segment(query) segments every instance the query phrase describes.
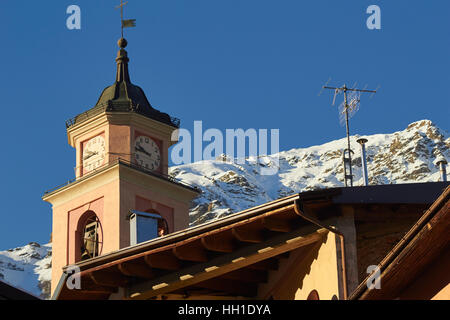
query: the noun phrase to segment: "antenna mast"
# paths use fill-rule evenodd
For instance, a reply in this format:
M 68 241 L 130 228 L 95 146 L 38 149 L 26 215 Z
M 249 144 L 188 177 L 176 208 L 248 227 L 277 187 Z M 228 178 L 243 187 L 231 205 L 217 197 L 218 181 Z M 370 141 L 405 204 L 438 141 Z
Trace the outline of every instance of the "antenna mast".
M 348 88 L 345 84 L 341 87 L 335 87 L 323 86 L 322 89 L 329 89 L 335 91 L 334 95 L 333 104 L 334 105 L 336 98 L 337 94 L 344 92 L 344 97 L 343 108 L 342 112 L 345 116 L 346 131 L 347 137 L 347 149 L 345 149 L 343 153 L 344 171 L 344 179 L 346 187 L 353 186 L 353 177 L 351 161 L 352 161 L 351 157 L 352 149 L 351 151 L 350 141 L 349 118 L 358 110 L 360 101 L 359 95 L 352 98 L 349 105 L 348 100 L 347 93 L 348 91 L 360 94 L 361 93 L 370 93 L 374 94 L 378 91 L 374 90 L 366 90 L 364 89 Z

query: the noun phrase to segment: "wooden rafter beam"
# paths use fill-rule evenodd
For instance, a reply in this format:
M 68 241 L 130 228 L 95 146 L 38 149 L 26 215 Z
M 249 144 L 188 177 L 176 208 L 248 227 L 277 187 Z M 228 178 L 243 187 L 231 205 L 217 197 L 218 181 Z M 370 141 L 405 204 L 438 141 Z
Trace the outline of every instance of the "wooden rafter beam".
M 138 261 L 134 262 L 125 262 L 118 264 L 118 268 L 123 275 L 131 277 L 136 277 L 144 279 L 150 279 L 155 277 L 155 272 L 152 271 L 150 267 L 141 261 L 142 262 Z
M 111 287 L 96 286 L 98 287 L 84 290 L 74 290 L 74 292 L 75 292 L 82 295 L 88 295 L 90 294 L 95 295 L 102 294 L 109 295 L 114 293 L 118 291 Z
M 272 258 L 270 259 L 264 260 L 248 266 L 249 269 L 258 270 L 266 270 L 270 271 L 274 270 L 278 270 L 279 264 L 279 263 L 278 259 L 274 258 Z
M 279 259 L 288 259 L 290 255 L 290 252 L 286 252 L 282 254 L 281 254 L 278 256 L 276 257 Z
M 248 266 L 309 244 L 321 241 L 328 230 L 324 229 L 319 229 L 314 225 L 309 225 L 288 233 L 284 233 L 276 235 L 262 243 L 252 244 L 241 248 L 231 253 L 218 256 L 204 263 L 198 263 L 190 266 L 145 282 L 130 285 L 127 290 L 129 299 L 148 299 L 163 294 L 173 292 L 179 289 L 188 287 L 204 281 L 222 276 L 222 275 Z
M 179 259 L 171 252 L 173 251 L 164 251 L 156 253 L 155 253 L 145 256 L 144 261 L 152 268 L 166 270 L 172 270 L 170 271 L 179 270 L 181 267 L 181 263 Z
M 252 229 L 245 227 L 247 226 L 244 226 L 240 227 L 236 227 L 232 229 L 232 233 L 234 237 L 238 240 L 242 242 L 255 243 L 260 243 L 264 241 L 264 237 L 262 231 L 256 229 Z
M 109 287 L 123 287 L 127 285 L 128 283 L 128 279 L 118 272 L 112 272 L 100 270 L 96 271 L 93 271 L 89 273 L 90 278 L 91 278 L 94 283 L 100 286 Z
M 76 289 L 70 291 L 73 292 L 77 293 L 84 292 L 91 292 L 94 294 L 110 294 L 116 292 L 116 288 L 105 286 L 99 285 L 93 281 L 91 277 L 81 277 L 80 290 L 76 290 Z
M 204 248 L 200 239 L 192 242 L 178 246 L 172 249 L 173 254 L 180 260 L 195 262 L 206 262 L 208 259 Z
M 195 287 L 205 288 L 220 293 L 227 293 L 228 295 L 248 297 L 252 297 L 256 296 L 257 292 L 257 284 L 243 283 L 239 281 L 224 279 L 215 278 L 196 284 Z
M 235 301 L 236 300 L 247 300 L 251 299 L 246 297 L 240 296 L 234 296 L 228 295 L 228 296 L 217 294 L 212 293 L 211 290 L 202 289 L 200 290 L 189 290 L 187 294 L 171 294 L 161 295 L 156 298 L 156 300 L 231 300 Z
M 64 295 L 60 296 L 58 300 L 72 300 L 70 301 L 77 300 L 105 300 L 109 298 L 107 297 L 116 291 L 109 291 L 99 290 L 95 291 L 91 290 L 73 290 L 69 291 L 65 292 L 71 295 Z
M 207 236 L 201 239 L 201 242 L 204 248 L 210 251 L 218 252 L 229 253 L 233 251 L 235 246 L 234 245 L 232 236 L 231 233 L 228 237 L 216 235 L 213 235 Z
M 276 218 L 270 217 L 266 217 L 264 218 L 263 219 L 263 224 L 265 228 L 271 231 L 282 232 L 288 232 L 292 230 L 292 226 L 289 222 L 289 220 Z
M 220 277 L 224 279 L 235 280 L 240 281 L 246 283 L 263 283 L 267 282 L 268 276 L 268 275 L 267 271 L 260 270 L 256 270 L 245 268 L 241 269 L 239 269 L 223 275 L 223 276 Z

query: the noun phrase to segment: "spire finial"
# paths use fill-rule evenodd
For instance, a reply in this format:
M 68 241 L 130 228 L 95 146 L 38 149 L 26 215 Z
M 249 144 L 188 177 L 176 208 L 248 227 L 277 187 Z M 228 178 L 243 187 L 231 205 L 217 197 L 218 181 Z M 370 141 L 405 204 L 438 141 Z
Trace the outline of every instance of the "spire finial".
M 128 1 L 124 3 L 123 0 L 121 0 L 121 4 L 115 8 L 120 8 L 121 12 L 121 37 L 123 40 L 124 36 L 124 28 L 133 27 L 135 27 L 136 26 L 135 21 L 136 23 L 136 19 L 132 19 L 126 20 L 123 19 L 123 9 L 126 4 L 128 4 Z
M 125 20 L 123 18 L 123 10 L 124 6 L 129 2 L 127 1 L 125 2 L 122 0 L 121 1 L 120 5 L 115 8 L 120 8 L 121 12 L 121 37 L 118 42 L 118 45 L 120 49 L 117 56 L 116 60 L 117 64 L 117 69 L 116 82 L 125 82 L 130 83 L 130 79 L 128 71 L 128 64 L 129 60 L 127 54 L 126 48 L 128 43 L 124 36 L 124 28 L 132 27 L 136 27 L 135 19 Z
M 122 49 L 126 48 L 126 47 L 128 43 L 126 39 L 122 37 L 122 38 L 118 40 L 118 46 Z
M 117 64 L 117 67 L 116 82 L 122 82 L 131 83 L 129 74 L 128 69 L 128 64 L 129 60 L 127 52 L 124 48 L 126 47 L 127 43 L 127 41 L 123 38 L 121 38 L 118 42 L 118 44 L 120 48 L 118 52 L 116 60 Z

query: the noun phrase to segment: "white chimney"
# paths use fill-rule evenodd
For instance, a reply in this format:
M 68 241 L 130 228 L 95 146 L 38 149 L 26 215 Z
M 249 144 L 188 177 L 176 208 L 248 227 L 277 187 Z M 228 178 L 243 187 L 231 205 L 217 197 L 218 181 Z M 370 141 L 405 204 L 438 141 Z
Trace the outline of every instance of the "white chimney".
M 360 144 L 361 149 L 361 153 L 362 169 L 363 173 L 364 185 L 367 186 L 369 185 L 368 176 L 367 164 L 366 160 L 366 156 L 365 143 L 369 142 L 368 141 L 368 140 L 364 138 L 361 138 L 356 141 Z
M 447 177 L 446 166 L 448 162 L 446 160 L 443 156 L 441 156 L 437 158 L 435 162 L 436 166 L 438 166 L 440 170 L 440 180 L 444 182 L 448 181 L 447 180 Z

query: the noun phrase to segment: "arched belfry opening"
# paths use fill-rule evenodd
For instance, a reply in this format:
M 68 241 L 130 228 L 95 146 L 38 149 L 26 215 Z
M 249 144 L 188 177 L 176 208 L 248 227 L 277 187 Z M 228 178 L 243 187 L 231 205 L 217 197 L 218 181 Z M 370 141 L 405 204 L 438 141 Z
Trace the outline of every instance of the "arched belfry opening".
M 309 294 L 307 298 L 307 300 L 320 300 L 319 295 L 317 291 L 318 290 L 312 290 Z
M 100 255 L 102 251 L 103 243 L 103 238 L 102 229 L 100 221 L 94 211 L 86 211 L 82 216 L 79 221 L 78 225 L 79 245 L 79 259 L 76 259 L 82 261 L 96 257 Z

